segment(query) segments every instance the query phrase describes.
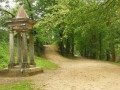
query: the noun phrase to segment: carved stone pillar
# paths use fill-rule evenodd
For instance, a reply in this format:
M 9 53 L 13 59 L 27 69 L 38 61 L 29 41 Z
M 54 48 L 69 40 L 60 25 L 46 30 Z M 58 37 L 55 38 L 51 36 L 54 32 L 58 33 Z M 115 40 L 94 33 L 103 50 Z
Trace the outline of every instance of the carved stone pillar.
M 17 32 L 17 65 L 21 65 L 22 61 L 22 57 L 21 52 L 22 52 L 21 41 L 21 33 L 19 32 Z
M 35 65 L 34 58 L 34 40 L 33 33 L 34 35 L 33 31 L 33 29 L 30 33 L 30 65 Z
M 26 30 L 22 31 L 22 43 L 23 47 L 22 45 L 23 50 L 22 48 L 23 60 L 22 67 L 24 68 L 28 68 L 29 66 L 28 61 L 27 48 L 27 44 L 26 31 L 24 31 Z
M 10 61 L 8 67 L 9 68 L 10 68 L 14 67 L 15 63 L 14 56 L 14 31 L 11 30 L 10 33 L 9 37 L 10 49 Z

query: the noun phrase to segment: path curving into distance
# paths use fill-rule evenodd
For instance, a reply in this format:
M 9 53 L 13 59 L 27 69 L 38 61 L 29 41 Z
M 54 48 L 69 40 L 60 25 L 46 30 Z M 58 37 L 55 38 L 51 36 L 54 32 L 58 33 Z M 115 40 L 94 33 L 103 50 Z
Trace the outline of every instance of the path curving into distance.
M 97 61 L 81 58 L 76 58 L 68 59 L 60 55 L 55 51 L 57 50 L 54 46 L 48 45 L 47 45 L 45 49 L 45 56 L 50 60 L 55 63 L 59 64 L 60 68 L 56 70 L 49 70 L 44 72 L 44 73 L 34 76 L 31 77 L 31 78 L 34 82 L 35 86 L 34 87 L 38 90 L 120 90 L 120 66 L 115 65 L 105 62 Z
M 120 90 L 120 66 L 119 66 L 105 62 L 97 61 L 92 60 L 83 58 L 75 58 L 69 59 L 62 56 L 57 53 L 57 49 L 54 46 L 48 45 L 46 46 L 45 47 L 45 54 L 46 58 L 55 63 L 59 64 L 60 68 L 59 68 L 55 70 L 45 70 L 44 73 L 29 77 L 0 77 L 0 85 L 3 84 L 13 83 L 18 82 L 22 80 L 32 80 L 33 82 L 33 90 Z

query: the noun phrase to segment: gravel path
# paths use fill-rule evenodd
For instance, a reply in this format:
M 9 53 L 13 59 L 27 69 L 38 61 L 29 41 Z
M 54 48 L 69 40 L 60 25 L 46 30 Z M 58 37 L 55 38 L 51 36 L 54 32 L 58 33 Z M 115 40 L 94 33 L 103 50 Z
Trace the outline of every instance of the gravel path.
M 46 49 L 46 57 L 52 60 L 52 62 L 54 62 L 60 65 L 60 68 L 56 70 L 48 71 L 46 71 L 42 74 L 37 75 L 32 77 L 32 80 L 34 80 L 35 86 L 36 88 L 40 88 L 37 90 L 120 90 L 120 67 L 116 65 L 111 64 L 103 62 L 90 60 L 88 59 L 81 58 L 69 59 L 66 58 L 61 56 L 55 52 L 55 50 L 53 46 L 47 46 Z
M 33 80 L 34 84 L 34 89 L 37 90 L 120 90 L 120 66 L 115 65 L 104 62 L 89 60 L 90 59 L 80 58 L 68 59 L 59 55 L 56 51 L 56 49 L 52 46 L 46 46 L 46 49 L 45 56 L 53 62 L 59 64 L 60 68 L 59 68 L 56 70 L 45 70 L 45 72 L 44 73 L 29 77 L 23 78 L 0 78 L 0 84 L 5 83 L 13 82 L 14 80 L 17 81 L 23 79 Z

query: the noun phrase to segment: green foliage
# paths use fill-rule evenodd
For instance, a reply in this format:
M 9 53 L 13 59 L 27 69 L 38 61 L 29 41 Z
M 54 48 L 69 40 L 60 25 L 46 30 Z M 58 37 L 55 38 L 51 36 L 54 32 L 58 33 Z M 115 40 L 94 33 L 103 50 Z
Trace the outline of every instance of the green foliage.
M 7 66 L 9 58 L 9 48 L 8 37 L 8 33 L 5 31 L 0 31 L 0 68 L 3 68 Z
M 38 21 L 34 27 L 35 43 L 35 49 L 39 56 L 43 49 L 42 45 L 45 44 L 50 44 L 56 42 L 59 47 L 61 54 L 69 55 L 71 54 L 73 55 L 77 53 L 78 54 L 82 56 L 83 56 L 96 59 L 101 59 L 114 60 L 115 62 L 116 57 L 119 56 L 120 51 L 119 47 L 120 43 L 120 17 L 119 19 L 120 11 L 120 1 L 118 0 L 68 0 L 15 0 L 14 2 L 20 3 L 20 2 L 24 3 L 24 7 L 26 8 L 27 14 L 28 12 L 30 18 Z M 7 8 L 3 10 L 3 7 L 0 7 L 0 10 L 2 18 L 0 22 L 4 21 L 5 18 L 12 18 L 9 16 L 13 16 L 11 13 L 15 13 L 16 7 L 15 10 L 11 9 L 10 8 L 10 12 L 5 11 L 8 10 L 9 4 L 5 1 L 9 1 L 10 0 L 1 1 L 1 2 L 5 2 L 7 6 L 6 5 Z M 9 15 L 4 14 L 6 13 L 9 14 Z M 1 25 L 3 28 L 2 24 Z
M 46 8 L 46 12 L 47 11 L 50 13 L 46 13 L 42 19 L 36 24 L 36 28 L 37 28 L 42 31 L 42 30 L 46 32 L 52 33 L 53 36 L 54 34 L 55 39 L 58 43 L 61 53 L 63 53 L 70 54 L 70 53 L 74 54 L 79 52 L 80 55 L 92 58 L 105 59 L 111 59 L 115 60 L 116 55 L 115 57 L 116 52 L 120 52 L 118 48 L 116 47 L 120 45 L 119 40 L 119 19 L 120 21 L 119 14 L 120 13 L 119 4 L 120 2 L 117 0 L 106 0 L 102 1 L 98 0 L 74 0 L 58 0 L 54 6 L 50 6 Z M 109 56 L 112 55 L 112 57 Z
M 32 81 L 20 81 L 22 82 L 12 83 L 10 84 L 0 85 L 0 89 L 3 90 L 33 90 L 32 85 Z

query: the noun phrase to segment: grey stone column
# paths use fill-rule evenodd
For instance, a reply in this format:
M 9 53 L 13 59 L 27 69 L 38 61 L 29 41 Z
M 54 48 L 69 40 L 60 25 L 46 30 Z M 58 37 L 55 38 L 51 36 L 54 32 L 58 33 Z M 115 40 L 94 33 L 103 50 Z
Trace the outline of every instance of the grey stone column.
M 21 33 L 19 32 L 17 32 L 17 65 L 21 65 L 22 61 L 22 57 L 21 52 L 22 51 L 21 44 Z
M 10 46 L 10 61 L 8 67 L 9 68 L 13 68 L 15 64 L 14 53 L 14 31 L 10 30 L 9 40 Z
M 35 65 L 34 56 L 34 38 L 33 33 L 34 35 L 33 31 L 34 30 L 30 31 L 30 65 Z
M 27 44 L 26 31 L 24 29 L 22 32 L 22 46 L 23 44 L 22 48 L 23 60 L 22 67 L 24 68 L 28 68 L 29 66 L 28 61 L 27 48 Z

